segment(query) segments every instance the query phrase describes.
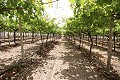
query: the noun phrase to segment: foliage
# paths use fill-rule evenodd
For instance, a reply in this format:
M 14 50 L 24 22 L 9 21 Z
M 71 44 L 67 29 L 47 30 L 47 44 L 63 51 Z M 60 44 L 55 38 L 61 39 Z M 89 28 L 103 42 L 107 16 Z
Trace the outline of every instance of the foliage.
M 12 31 L 14 30 L 19 31 L 18 24 L 18 18 L 21 17 L 22 19 L 22 24 L 23 32 L 33 32 L 38 33 L 41 29 L 41 32 L 46 33 L 51 33 L 55 31 L 54 27 L 55 28 L 58 26 L 53 22 L 55 21 L 49 21 L 49 19 L 47 18 L 43 18 L 45 17 L 44 12 L 44 7 L 40 0 L 14 0 L 10 1 L 12 0 L 0 0 L 0 30 L 3 31 L 3 27 L 5 27 L 7 31 Z M 5 21 L 6 23 L 6 24 L 4 23 Z

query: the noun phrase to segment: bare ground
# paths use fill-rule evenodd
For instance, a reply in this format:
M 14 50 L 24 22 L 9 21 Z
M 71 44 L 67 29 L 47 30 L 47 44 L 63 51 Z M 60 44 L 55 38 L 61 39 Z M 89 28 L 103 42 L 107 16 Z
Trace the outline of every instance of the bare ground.
M 108 53 L 107 50 L 103 50 L 105 49 L 100 47 L 94 46 L 92 50 L 92 52 L 93 52 L 97 55 L 99 55 L 99 59 L 104 63 L 107 65 L 107 59 L 108 55 L 107 57 Z M 113 52 L 111 62 L 112 67 L 118 72 L 116 73 L 120 75 L 120 52 L 117 53 Z M 85 48 L 89 50 L 90 46 L 89 48 L 90 45 L 84 43 L 83 46 Z M 75 42 L 78 44 L 80 43 Z M 107 47 L 107 46 L 106 45 L 106 47 Z M 120 50 L 120 49 L 119 48 L 119 50 Z
M 21 46 L 17 46 L 9 49 L 6 50 L 8 51 L 0 51 L 0 69 L 7 65 L 9 65 L 13 62 L 16 61 L 17 62 L 21 57 Z M 35 47 L 39 46 L 35 44 L 39 44 L 42 42 L 40 40 L 35 43 L 29 44 L 24 44 L 24 52 L 26 56 L 28 52 L 29 53 L 33 53 L 34 51 L 34 49 L 30 50 L 31 48 L 37 46 Z M 32 50 L 33 50 L 33 51 L 32 52 Z
M 87 58 L 84 57 L 82 50 L 79 50 L 63 37 L 59 40 L 59 44 L 54 47 L 55 48 L 50 48 L 50 52 L 47 53 L 47 55 L 41 58 L 41 57 L 37 55 L 33 56 L 30 61 L 25 60 L 27 61 L 25 63 L 29 64 L 30 67 L 25 68 L 27 69 L 21 68 L 21 69 L 17 74 L 17 76 L 14 76 L 12 77 L 16 79 L 14 80 L 108 80 L 110 79 L 106 79 L 100 75 L 98 71 L 96 71 L 96 68 L 93 63 L 89 62 Z M 0 54 L 1 54 L 0 58 L 1 60 L 0 64 L 2 67 L 2 64 L 8 65 L 14 61 L 19 60 L 21 56 L 20 52 L 20 48 L 19 46 L 9 50 L 9 52 L 1 52 Z M 26 53 L 28 53 L 27 57 L 29 54 L 34 53 L 37 49 L 39 47 L 40 41 L 36 42 L 38 43 L 31 44 L 27 44 L 25 45 Z M 82 45 L 86 48 L 87 48 L 87 45 Z M 87 53 L 84 49 L 85 53 Z M 100 51 L 96 51 L 96 53 L 98 52 Z M 112 79 L 111 79 L 109 80 L 114 80 Z M 100 59 L 102 58 L 101 56 Z M 21 74 L 21 78 L 20 76 Z
M 67 41 L 63 38 L 60 40 L 60 44 L 55 46 L 48 54 L 48 57 L 44 58 L 42 61 L 44 62 L 43 66 L 39 66 L 35 69 L 32 72 L 31 76 L 30 76 L 26 79 L 31 80 L 106 80 L 102 78 L 100 78 L 100 77 L 96 71 L 94 70 L 94 66 L 82 56 L 81 52 L 79 51 L 74 47 Z

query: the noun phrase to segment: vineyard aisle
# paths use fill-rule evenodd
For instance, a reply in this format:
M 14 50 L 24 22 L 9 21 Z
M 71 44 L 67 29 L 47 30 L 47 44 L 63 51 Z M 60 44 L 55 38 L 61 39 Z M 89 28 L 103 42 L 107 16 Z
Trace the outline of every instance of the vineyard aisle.
M 42 67 L 40 66 L 36 69 L 33 71 L 31 72 L 33 72 L 31 77 L 29 78 L 32 78 L 34 80 L 104 80 L 98 76 L 96 71 L 95 71 L 93 66 L 83 57 L 80 51 L 79 51 L 74 47 L 63 37 L 59 40 L 59 44 L 58 45 L 54 45 L 56 46 L 48 53 L 48 57 L 44 59 L 44 65 Z

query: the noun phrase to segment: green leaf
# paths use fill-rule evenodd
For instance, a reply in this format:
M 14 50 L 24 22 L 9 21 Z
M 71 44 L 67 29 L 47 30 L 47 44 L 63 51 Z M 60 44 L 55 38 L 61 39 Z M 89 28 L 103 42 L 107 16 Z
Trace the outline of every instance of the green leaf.
M 69 0 L 70 3 L 73 4 L 75 3 L 75 0 Z
M 84 5 L 85 1 L 86 0 L 80 0 L 80 4 L 83 5 Z
M 17 12 L 19 13 L 17 14 L 24 15 L 24 11 L 22 10 L 18 10 Z

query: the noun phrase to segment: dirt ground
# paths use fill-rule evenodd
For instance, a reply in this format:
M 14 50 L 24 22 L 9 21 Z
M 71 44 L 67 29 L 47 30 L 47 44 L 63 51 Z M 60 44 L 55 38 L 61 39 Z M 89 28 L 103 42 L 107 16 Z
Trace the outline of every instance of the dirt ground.
M 21 57 L 21 46 L 18 46 L 10 48 L 5 51 L 0 51 L 0 68 L 1 70 L 4 66 L 9 65 L 14 61 L 17 62 L 17 59 L 18 61 Z M 32 55 L 32 51 L 28 49 L 32 49 L 31 48 L 36 46 L 37 48 L 37 45 L 35 45 L 41 43 L 40 39 L 39 41 L 38 41 L 35 43 L 28 44 L 24 44 L 24 52 L 26 56 L 26 53 L 31 53 Z
M 43 59 L 44 64 L 42 65 L 44 66 L 38 66 L 36 70 L 35 68 L 32 72 L 32 75 L 27 78 L 29 80 L 106 80 L 104 79 L 99 77 L 97 72 L 94 70 L 94 66 L 91 65 L 82 55 L 80 51 L 79 51 L 74 47 L 67 41 L 63 38 L 59 41 L 59 45 L 55 45 L 55 47 L 48 53 L 48 57 Z
M 24 70 L 22 74 L 26 77 L 20 77 L 16 79 L 19 80 L 108 80 L 110 79 L 106 79 L 99 74 L 98 71 L 94 70 L 96 69 L 94 65 L 87 60 L 83 55 L 81 50 L 79 50 L 69 42 L 66 38 L 62 37 L 58 42 L 60 42 L 53 47 L 55 48 L 51 48 L 51 50 L 45 56 L 41 58 L 40 56 L 36 55 L 31 59 L 33 59 L 35 64 L 30 66 L 33 66 L 30 68 L 25 68 L 29 70 Z M 5 65 L 9 65 L 14 61 L 15 61 L 19 60 L 21 56 L 20 51 L 20 46 L 19 46 L 8 50 L 7 52 L 1 51 L 0 52 L 0 68 L 3 69 L 1 68 Z M 24 45 L 25 53 L 28 54 L 27 57 L 29 54 L 33 54 L 39 47 L 40 41 L 37 42 L 32 44 L 26 44 Z M 107 57 L 106 59 L 107 54 L 103 52 L 102 51 L 102 50 L 95 49 L 91 50 L 97 54 L 99 54 L 98 53 L 102 55 L 105 54 L 105 56 L 98 58 L 104 62 L 106 62 Z M 87 49 L 89 49 L 89 47 L 88 46 L 84 44 L 83 46 Z M 112 63 L 114 63 L 113 60 L 114 60 L 112 56 Z M 116 62 L 115 64 L 117 64 Z M 20 72 L 19 74 L 21 74 Z M 23 74 L 24 73 L 26 74 Z
M 99 59 L 104 63 L 107 65 L 107 59 L 108 55 L 107 57 L 108 53 L 107 50 L 102 49 L 104 48 L 101 48 L 94 46 L 92 50 L 92 52 L 93 52 L 97 55 L 99 55 Z M 120 75 L 120 53 L 114 53 L 113 51 L 111 62 L 112 67 L 118 72 L 116 73 Z M 87 44 L 83 44 L 83 47 L 89 50 L 90 47 L 88 46 L 91 46 Z M 76 40 L 76 44 L 80 44 L 77 42 Z

